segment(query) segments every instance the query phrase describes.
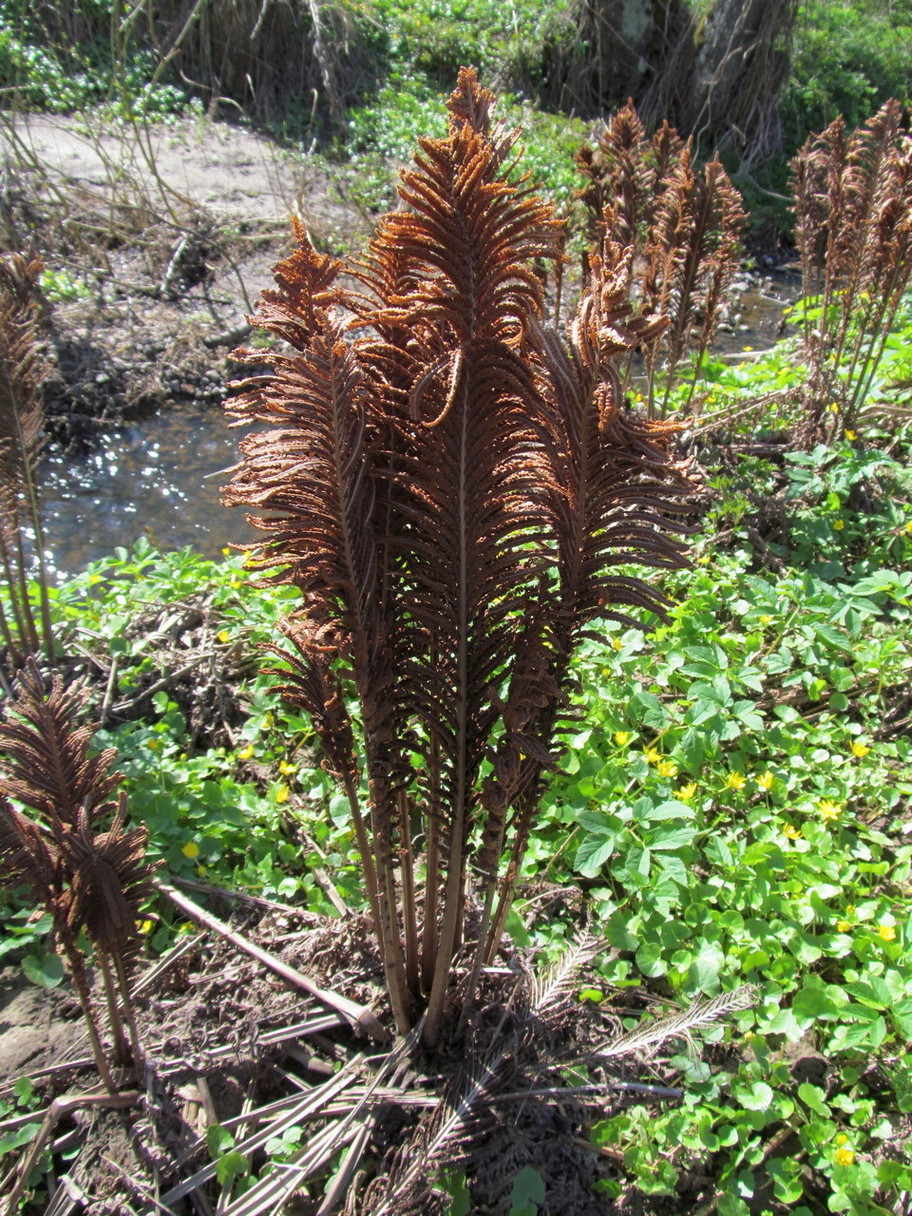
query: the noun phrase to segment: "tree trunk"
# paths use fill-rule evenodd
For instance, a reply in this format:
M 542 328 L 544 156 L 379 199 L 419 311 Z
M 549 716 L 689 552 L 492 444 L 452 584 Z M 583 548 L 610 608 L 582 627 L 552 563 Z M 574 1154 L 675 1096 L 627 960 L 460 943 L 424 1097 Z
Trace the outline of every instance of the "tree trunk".
M 725 150 L 738 154 L 744 166 L 766 158 L 779 149 L 779 127 L 775 102 L 788 73 L 790 42 L 799 0 L 712 0 L 698 20 L 685 0 L 577 0 L 574 36 L 551 45 L 546 71 L 548 100 L 585 116 L 603 115 L 632 97 L 642 118 L 651 125 L 667 119 L 685 136 L 694 134 L 703 153 Z

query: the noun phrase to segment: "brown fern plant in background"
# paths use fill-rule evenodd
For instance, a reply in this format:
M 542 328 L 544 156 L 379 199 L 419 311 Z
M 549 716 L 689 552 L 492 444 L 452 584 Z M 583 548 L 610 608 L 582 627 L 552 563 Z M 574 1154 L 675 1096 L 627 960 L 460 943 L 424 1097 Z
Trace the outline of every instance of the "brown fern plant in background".
M 852 135 L 847 134 L 841 117 L 820 134 L 810 137 L 792 163 L 797 242 L 802 273 L 804 355 L 809 367 L 805 427 L 809 443 L 845 428 L 854 428 L 877 373 L 877 368 L 899 307 L 912 278 L 912 136 L 905 128 L 903 106 L 892 99 Z
M 632 279 L 632 291 L 642 314 L 659 316 L 668 322 L 642 345 L 650 412 L 666 413 L 672 391 L 688 358 L 695 362 L 687 405 L 693 400 L 701 361 L 715 333 L 725 292 L 737 272 L 746 217 L 741 198 L 718 159 L 700 169 L 694 168 L 691 141 L 686 142 L 666 123 L 649 139 L 631 101 L 610 120 L 595 149 L 583 147 L 576 162 L 589 183 L 579 194 L 588 212 L 591 237 L 624 247 Z
M 32 658 L 18 675 L 19 695 L 5 707 L 0 733 L 0 877 L 11 887 L 26 886 L 32 899 L 51 913 L 56 939 L 68 966 L 83 1010 L 100 1076 L 109 1090 L 114 1087 L 91 998 L 86 963 L 77 939 L 84 932 L 92 943 L 103 982 L 115 1064 L 140 1063 L 142 1059 L 130 991 L 128 964 L 138 945 L 137 920 L 142 903 L 150 897 L 153 866 L 144 859 L 148 833 L 144 827 L 125 830 L 126 797 L 121 791 L 115 803 L 110 797 L 122 779 L 120 773 L 110 771 L 114 749 L 91 755 L 92 726 L 77 724 L 87 698 L 73 689 L 64 690 L 59 676 L 54 676 L 48 694 L 36 663 Z
M 11 668 L 22 666 L 28 656 L 42 651 L 50 658 L 54 653 L 36 474 L 44 415 L 39 390 L 45 374 L 38 338 L 38 281 L 43 266 L 39 259 L 28 261 L 17 253 L 0 257 L 0 565 L 6 598 L 0 598 L 0 631 Z M 29 588 L 34 565 L 39 588 L 39 603 L 37 619 Z
M 574 647 L 628 607 L 661 612 L 661 597 L 626 569 L 631 562 L 672 568 L 684 563 L 676 532 L 689 482 L 665 448 L 672 429 L 625 412 L 618 367 L 661 323 L 630 308 L 630 248 L 603 240 L 569 333 L 562 339 L 543 322 L 543 287 L 534 263 L 561 258 L 562 232 L 549 207 L 513 178 L 515 136 L 492 124 L 493 96 L 464 68 L 449 103 L 448 137 L 420 140 L 414 168 L 401 176 L 404 210 L 384 217 L 363 259 L 347 265 L 316 253 L 298 225 L 298 250 L 276 268 L 277 289 L 263 293 L 256 324 L 288 342 L 290 352 L 271 355 L 271 372 L 244 382 L 232 408 L 239 421 L 259 424 L 242 442 L 243 458 L 224 498 L 252 509 L 265 539 L 252 549 L 265 581 L 293 584 L 301 603 L 286 619 L 285 695 L 311 715 L 324 761 L 347 792 L 395 1021 L 403 1032 L 424 1016 L 423 1039 L 432 1046 L 442 1033 L 455 959 L 473 960 L 460 1000 L 464 1017 L 480 967 L 495 956 L 545 780 L 559 753 Z M 481 918 L 466 941 L 469 880 L 476 882 Z

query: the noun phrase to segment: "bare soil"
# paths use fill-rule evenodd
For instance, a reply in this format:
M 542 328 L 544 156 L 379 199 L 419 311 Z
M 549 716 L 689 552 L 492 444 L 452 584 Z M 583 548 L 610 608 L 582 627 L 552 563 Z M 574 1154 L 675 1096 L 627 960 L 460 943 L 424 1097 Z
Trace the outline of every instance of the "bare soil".
M 0 140 L 7 167 L 0 186 L 0 247 L 40 254 L 57 282 L 46 294 L 52 375 L 46 391 L 50 438 L 65 448 L 86 448 L 101 432 L 130 418 L 188 400 L 216 404 L 225 398 L 233 369 L 227 354 L 248 336 L 245 321 L 260 291 L 271 282 L 271 268 L 291 247 L 291 215 L 301 216 L 318 248 L 340 252 L 358 242 L 368 220 L 344 200 L 325 166 L 245 128 L 199 118 L 146 128 L 58 116 L 4 117 Z

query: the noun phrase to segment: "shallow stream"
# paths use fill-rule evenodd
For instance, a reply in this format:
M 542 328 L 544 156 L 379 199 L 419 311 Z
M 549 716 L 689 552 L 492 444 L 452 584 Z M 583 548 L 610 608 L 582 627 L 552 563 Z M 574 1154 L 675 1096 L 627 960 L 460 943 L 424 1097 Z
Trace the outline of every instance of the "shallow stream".
M 76 456 L 50 456 L 41 471 L 45 529 L 51 564 L 59 573 L 72 573 L 145 535 L 164 550 L 190 545 L 211 558 L 229 545 L 254 538 L 242 510 L 221 506 L 218 488 L 230 479 L 227 471 L 237 460 L 237 443 L 243 432 L 231 430 L 220 406 L 175 401 L 166 410 L 111 432 L 91 454 Z

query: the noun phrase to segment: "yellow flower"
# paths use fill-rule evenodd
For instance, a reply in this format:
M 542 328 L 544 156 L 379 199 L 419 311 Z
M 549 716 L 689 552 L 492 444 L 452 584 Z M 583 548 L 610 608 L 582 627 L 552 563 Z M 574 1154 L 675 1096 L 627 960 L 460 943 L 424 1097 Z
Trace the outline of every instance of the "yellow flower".
M 678 766 L 674 763 L 667 760 L 662 760 L 657 766 L 657 771 L 661 777 L 665 777 L 672 778 L 676 776 L 678 772 Z
M 862 758 L 868 754 L 871 750 L 870 747 L 856 740 L 851 744 L 851 750 L 853 755 L 858 758 Z
M 275 795 L 275 802 L 278 804 L 282 804 L 288 801 L 290 794 L 289 787 L 283 783 L 278 786 Z
M 621 650 L 623 644 L 620 638 L 612 638 L 612 647 L 617 651 Z
M 772 615 L 768 614 L 763 614 L 758 618 L 761 625 L 767 625 L 771 624 L 774 619 Z
M 774 775 L 769 771 L 765 771 L 760 777 L 756 778 L 757 784 L 759 787 L 765 791 L 769 791 L 772 787 L 774 782 Z
M 204 865 L 197 865 L 197 873 L 200 878 L 206 877 L 207 872 L 207 867 Z
M 617 731 L 614 735 L 614 742 L 619 746 L 625 746 L 632 739 L 632 733 L 625 731 Z
M 181 853 L 187 858 L 191 860 L 196 858 L 201 853 L 198 844 L 193 841 L 188 841 L 182 848 Z
M 818 804 L 818 808 L 822 817 L 826 821 L 832 821 L 838 819 L 841 813 L 842 809 L 840 805 L 828 799 L 823 799 Z
M 217 638 L 219 642 L 225 643 L 229 642 L 231 638 L 230 632 L 226 629 L 218 631 Z
M 839 408 L 838 403 L 834 401 L 828 404 L 828 408 L 831 413 L 835 414 L 839 414 Z
M 250 759 L 254 754 L 254 747 L 252 743 L 238 752 L 238 758 L 242 760 Z
M 157 739 L 151 739 L 147 741 L 147 746 L 149 750 L 156 751 L 161 748 L 161 740 Z
M 836 1163 L 841 1166 L 851 1166 L 855 1160 L 855 1155 L 854 1151 L 848 1148 L 842 1147 L 836 1150 L 835 1157 Z
M 837 922 L 836 928 L 841 933 L 846 933 L 850 931 L 852 927 L 851 922 L 843 920 Z
M 747 780 L 743 774 L 736 772 L 731 772 L 728 776 L 726 782 L 727 788 L 734 790 L 741 790 L 745 787 Z
M 223 547 L 221 551 L 223 555 L 228 556 L 231 554 L 231 549 L 228 547 Z
M 844 529 L 844 521 L 841 519 L 837 519 L 833 521 L 833 525 L 834 530 L 840 531 Z
M 754 347 L 750 345 L 746 345 L 742 347 L 742 352 L 752 352 L 754 349 Z
M 909 520 L 905 525 L 904 530 L 909 533 L 912 533 L 912 520 Z
M 153 921 L 149 919 L 146 919 L 137 923 L 137 932 L 142 935 L 149 935 L 152 931 L 154 927 Z
M 896 940 L 896 930 L 894 925 L 890 924 L 880 924 L 878 927 L 878 934 L 881 940 L 885 942 L 890 942 Z
M 686 802 L 693 798 L 697 790 L 697 784 L 692 781 L 679 788 L 676 792 L 678 799 Z
M 644 751 L 644 756 L 648 763 L 658 765 L 662 759 L 661 753 L 654 747 L 650 747 Z
M 802 834 L 800 830 L 791 825 L 786 825 L 783 830 L 785 836 L 791 840 L 796 840 L 801 838 Z
M 230 585 L 231 589 L 239 589 L 241 586 L 241 580 L 237 578 L 231 578 Z
M 848 1143 L 848 1136 L 844 1133 L 839 1133 L 835 1138 L 835 1144 L 840 1147 Z
M 296 766 L 293 762 L 282 760 L 279 765 L 279 771 L 284 775 L 292 774 L 296 772 Z
M 857 436 L 855 431 L 848 429 L 844 430 L 844 436 L 846 440 L 851 441 L 849 442 L 856 440 Z

